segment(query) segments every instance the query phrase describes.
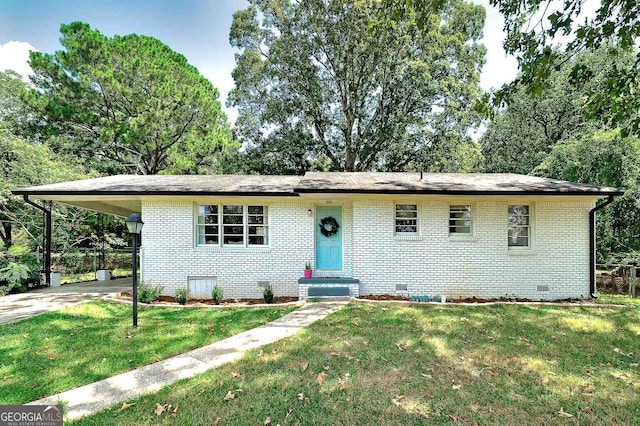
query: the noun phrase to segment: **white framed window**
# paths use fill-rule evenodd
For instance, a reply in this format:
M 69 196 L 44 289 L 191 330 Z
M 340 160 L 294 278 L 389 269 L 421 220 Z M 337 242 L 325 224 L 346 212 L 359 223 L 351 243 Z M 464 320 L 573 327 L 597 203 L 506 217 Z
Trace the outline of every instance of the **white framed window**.
M 416 204 L 395 204 L 395 234 L 418 234 L 418 210 Z
M 197 230 L 197 245 L 219 245 L 219 210 L 217 205 L 201 205 L 197 207 L 197 222 L 196 226 Z
M 265 246 L 269 245 L 268 220 L 268 206 L 229 204 L 227 205 L 198 205 L 196 210 L 197 214 L 196 227 L 196 239 L 197 245 L 213 245 L 234 247 Z
M 449 220 L 449 235 L 471 235 L 473 231 L 472 205 L 450 205 Z
M 529 205 L 508 205 L 508 224 L 507 231 L 508 247 L 513 248 L 529 248 L 531 243 L 531 218 L 530 214 L 531 210 Z

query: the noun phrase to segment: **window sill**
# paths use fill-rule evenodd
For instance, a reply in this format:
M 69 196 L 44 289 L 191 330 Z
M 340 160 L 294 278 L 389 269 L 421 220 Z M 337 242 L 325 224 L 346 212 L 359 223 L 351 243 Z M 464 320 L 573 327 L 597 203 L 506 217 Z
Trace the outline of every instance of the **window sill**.
M 535 256 L 536 252 L 535 251 L 528 248 L 526 249 L 511 249 L 513 248 L 507 250 L 509 251 L 507 252 L 509 256 Z
M 394 239 L 400 241 L 419 241 L 423 240 L 422 236 L 418 235 L 409 235 L 395 234 Z
M 222 246 L 224 247 L 216 246 L 212 246 L 200 245 L 195 247 L 195 250 L 199 251 L 208 252 L 226 252 L 249 253 L 268 253 L 272 250 L 269 246 L 253 247 L 244 247 Z
M 477 242 L 478 238 L 472 235 L 454 235 L 450 234 L 448 238 L 449 242 L 461 242 L 459 243 L 468 242 Z

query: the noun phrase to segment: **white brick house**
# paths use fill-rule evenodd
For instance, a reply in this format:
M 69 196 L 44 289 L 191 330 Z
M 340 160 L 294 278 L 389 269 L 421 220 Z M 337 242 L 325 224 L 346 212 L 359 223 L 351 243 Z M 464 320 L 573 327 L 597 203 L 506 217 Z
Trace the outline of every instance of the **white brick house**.
M 352 295 L 386 294 L 435 298 L 510 297 L 537 299 L 589 298 L 594 291 L 593 220 L 597 200 L 621 194 L 621 190 L 512 174 L 334 173 L 308 173 L 304 176 L 116 176 L 15 190 L 16 194 L 51 200 L 123 216 L 136 212 L 142 215 L 141 276 L 146 283 L 163 286 L 165 295 L 174 295 L 177 288 L 188 288 L 193 297 L 206 296 L 214 283 L 222 287 L 226 298 L 261 297 L 264 284 L 271 283 L 275 294 L 304 297 L 347 293 Z M 313 265 L 314 279 L 302 279 L 305 262 Z

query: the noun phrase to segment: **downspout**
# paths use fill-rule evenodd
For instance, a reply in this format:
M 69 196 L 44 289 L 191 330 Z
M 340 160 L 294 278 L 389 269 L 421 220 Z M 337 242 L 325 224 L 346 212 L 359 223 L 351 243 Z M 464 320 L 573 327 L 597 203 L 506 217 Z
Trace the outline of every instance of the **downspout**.
M 595 224 L 595 212 L 603 208 L 612 203 L 614 199 L 614 195 L 609 195 L 605 202 L 592 208 L 589 213 L 589 222 L 590 242 L 589 246 L 590 254 L 590 285 L 589 290 L 591 297 L 596 297 L 596 269 Z
M 47 286 L 51 286 L 51 247 L 52 237 L 51 233 L 52 225 L 52 219 L 51 210 L 37 204 L 29 199 L 28 195 L 24 194 L 23 198 L 26 203 L 40 210 L 44 213 L 45 217 L 45 262 L 45 281 Z

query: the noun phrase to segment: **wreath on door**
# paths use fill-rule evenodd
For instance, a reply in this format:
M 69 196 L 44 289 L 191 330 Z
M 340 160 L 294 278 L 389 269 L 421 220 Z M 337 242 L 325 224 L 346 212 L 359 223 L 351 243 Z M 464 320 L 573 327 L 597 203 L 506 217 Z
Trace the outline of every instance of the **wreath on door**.
M 330 216 L 329 216 L 320 220 L 319 228 L 320 226 L 320 231 L 325 237 L 329 237 L 335 235 L 339 231 L 340 226 L 336 219 Z

